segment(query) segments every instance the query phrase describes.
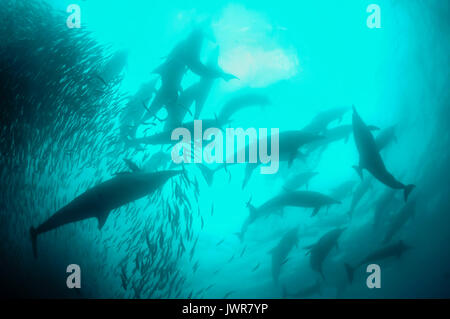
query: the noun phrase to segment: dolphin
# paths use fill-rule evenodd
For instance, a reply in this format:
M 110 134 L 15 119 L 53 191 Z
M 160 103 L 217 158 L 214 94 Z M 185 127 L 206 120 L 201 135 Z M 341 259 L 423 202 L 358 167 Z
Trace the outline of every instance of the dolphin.
M 345 198 L 350 195 L 354 188 L 356 183 L 354 180 L 350 180 L 342 183 L 333 189 L 330 194 L 331 197 L 336 199 L 341 200 Z
M 265 106 L 271 104 L 270 98 L 260 89 L 255 89 L 245 88 L 247 89 L 242 89 L 226 102 L 217 116 L 224 121 L 228 121 L 235 113 L 245 108 L 256 105 Z
M 309 208 L 313 208 L 313 212 L 311 216 L 315 216 L 322 206 L 329 206 L 335 204 L 341 204 L 341 202 L 321 193 L 312 191 L 288 191 L 283 195 L 283 199 L 282 201 L 284 206 L 299 207 Z
M 298 245 L 298 227 L 290 229 L 286 234 L 285 233 L 277 245 L 269 252 L 272 256 L 272 276 L 275 283 L 277 283 L 283 264 L 285 264 L 286 259 L 293 247 Z
M 156 85 L 156 79 L 152 79 L 142 84 L 136 93 L 129 99 L 125 108 L 124 108 L 120 117 L 121 129 L 121 137 L 125 139 L 129 136 L 134 137 L 137 127 L 141 123 L 140 121 L 145 111 L 144 105 L 148 103 L 151 99 L 156 91 L 155 87 Z
M 407 245 L 400 239 L 398 242 L 391 244 L 386 245 L 376 250 L 369 255 L 354 266 L 351 266 L 345 262 L 345 266 L 347 273 L 348 278 L 351 283 L 353 280 L 354 271 L 360 266 L 370 263 L 376 262 L 393 257 L 400 257 L 403 253 L 411 248 L 411 247 Z
M 349 217 L 351 218 L 355 209 L 359 202 L 369 189 L 370 187 L 371 189 L 372 185 L 373 178 L 370 176 L 361 181 L 354 191 L 351 203 L 350 209 L 348 213 Z
M 167 57 L 166 61 L 157 70 L 157 72 L 162 73 L 164 72 L 171 73 L 165 69 L 168 63 L 175 63 L 181 66 L 189 69 L 196 74 L 202 77 L 221 78 L 227 81 L 233 79 L 237 79 L 237 77 L 220 69 L 218 66 L 212 67 L 203 64 L 200 59 L 201 51 L 206 34 L 200 27 L 196 27 L 191 32 L 186 39 L 183 40 L 174 47 Z
M 318 149 L 324 150 L 330 144 L 343 139 L 346 144 L 350 136 L 353 132 L 353 128 L 352 125 L 342 125 L 340 126 L 334 127 L 330 129 L 323 130 L 321 134 L 323 134 L 324 138 L 320 140 L 314 142 L 308 145 L 307 147 L 308 153 Z M 371 131 L 378 130 L 378 127 L 372 125 L 368 126 Z
M 159 110 L 164 106 L 170 110 L 177 105 L 178 99 L 178 92 L 182 91 L 181 83 L 185 73 L 189 70 L 204 78 L 221 78 L 227 81 L 233 79 L 237 79 L 237 77 L 222 70 L 217 66 L 204 65 L 200 60 L 201 50 L 203 46 L 204 39 L 207 38 L 207 33 L 200 27 L 196 27 L 191 32 L 186 39 L 183 40 L 175 46 L 166 58 L 164 62 L 151 72 L 161 76 L 161 86 L 147 112 L 141 121 L 143 122 L 151 117 L 155 117 Z
M 176 103 L 169 105 L 168 110 L 168 120 L 166 123 L 165 129 L 173 128 L 182 123 L 186 115 L 190 110 L 191 105 L 195 102 L 195 108 L 194 119 L 198 119 L 211 90 L 216 79 L 209 77 L 201 77 L 199 81 L 182 91 Z M 207 62 L 207 66 L 212 67 L 218 67 L 219 47 L 216 47 L 210 54 Z
M 308 251 L 307 252 L 310 256 L 310 264 L 312 269 L 320 273 L 323 279 L 324 277 L 322 267 L 324 261 L 330 252 L 333 247 L 338 248 L 338 240 L 342 233 L 346 228 L 336 228 L 324 234 L 318 241 L 318 242 L 312 245 L 305 247 Z
M 98 228 L 101 229 L 105 223 L 111 211 L 122 206 L 152 193 L 163 185 L 172 177 L 183 173 L 183 170 L 169 170 L 149 173 L 138 172 L 117 174 L 116 176 L 89 189 L 77 197 L 65 206 L 60 209 L 44 222 L 36 228 L 31 227 L 30 232 L 34 256 L 37 257 L 37 237 L 41 234 L 60 227 L 67 224 L 91 218 L 98 218 Z
M 282 213 L 285 207 L 291 207 L 314 208 L 312 215 L 313 217 L 317 214 L 321 207 L 336 204 L 340 204 L 341 202 L 321 193 L 310 191 L 287 191 L 270 199 L 260 206 L 256 207 L 251 204 L 251 199 L 247 203 L 247 207 L 249 210 L 249 216 L 244 223 L 238 236 L 242 240 L 249 225 L 253 223 L 257 219 L 261 217 L 267 216 L 275 212 Z
M 281 202 L 283 201 L 283 194 L 274 197 L 263 204 L 257 208 L 251 204 L 251 197 L 246 204 L 246 205 L 249 210 L 249 215 L 242 225 L 240 232 L 236 233 L 236 234 L 242 242 L 246 232 L 249 226 L 258 219 L 269 215 L 273 213 L 277 212 L 281 213 L 283 206 Z
M 312 120 L 303 130 L 316 133 L 321 133 L 325 131 L 328 127 L 331 122 L 337 120 L 341 121 L 343 116 L 350 110 L 350 107 L 335 107 L 321 112 L 315 116 Z
M 172 140 L 171 138 L 173 130 L 169 129 L 158 133 L 148 136 L 137 138 L 131 140 L 132 144 L 137 145 L 141 144 L 154 145 L 170 145 L 175 144 L 179 142 L 178 140 Z M 218 128 L 222 127 L 225 123 L 218 122 L 218 119 L 203 119 L 202 122 L 202 130 L 204 131 L 210 128 Z M 180 128 L 185 128 L 190 131 L 191 135 L 191 140 L 194 141 L 194 121 L 191 121 L 180 124 Z
M 307 132 L 303 130 L 293 130 L 291 131 L 286 131 L 278 133 L 279 145 L 279 162 L 288 162 L 288 167 L 290 167 L 295 159 L 303 156 L 300 150 L 301 147 L 308 144 L 321 139 L 325 137 L 314 133 Z M 260 163 L 249 163 L 247 169 L 242 185 L 242 189 L 244 189 L 248 182 L 254 169 L 258 167 Z M 270 143 L 268 146 L 268 153 L 270 153 Z
M 302 130 L 293 130 L 279 133 L 279 155 L 280 161 L 287 161 L 289 166 L 292 164 L 293 160 L 299 156 L 299 149 L 305 145 L 309 144 L 315 141 L 323 139 L 324 137 L 323 135 L 312 133 Z
M 408 196 L 415 186 L 414 184 L 405 185 L 394 178 L 391 173 L 388 172 L 380 155 L 376 144 L 372 134 L 367 126 L 362 120 L 354 107 L 353 108 L 352 123 L 355 143 L 359 153 L 359 166 L 353 166 L 363 180 L 363 169 L 365 169 L 371 173 L 374 177 L 387 186 L 396 189 L 404 189 L 404 199 L 407 201 Z
M 394 217 L 393 217 L 391 222 L 387 229 L 386 234 L 384 238 L 383 243 L 387 244 L 392 238 L 410 218 L 415 214 L 416 206 L 416 200 L 414 197 L 412 200 L 408 201 Z
M 313 284 L 305 287 L 300 289 L 300 290 L 293 292 L 288 292 L 286 288 L 286 287 L 283 286 L 282 291 L 282 298 L 285 299 L 289 298 L 301 299 L 305 298 L 319 294 L 320 295 L 322 295 L 321 284 L 320 280 L 318 280 Z
M 306 171 L 308 172 L 302 172 L 295 175 L 294 175 L 286 181 L 283 187 L 284 189 L 295 190 L 300 188 L 304 185 L 306 185 L 306 189 L 308 189 L 309 182 L 312 178 L 318 174 L 318 172 Z

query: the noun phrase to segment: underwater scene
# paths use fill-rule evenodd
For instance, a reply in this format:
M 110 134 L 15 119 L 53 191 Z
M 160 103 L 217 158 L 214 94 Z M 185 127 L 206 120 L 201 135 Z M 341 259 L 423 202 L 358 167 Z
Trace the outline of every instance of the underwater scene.
M 269 299 L 450 298 L 450 41 L 449 2 L 444 0 L 261 1 L 212 1 L 0 0 L 0 289 L 2 298 L 199 299 Z

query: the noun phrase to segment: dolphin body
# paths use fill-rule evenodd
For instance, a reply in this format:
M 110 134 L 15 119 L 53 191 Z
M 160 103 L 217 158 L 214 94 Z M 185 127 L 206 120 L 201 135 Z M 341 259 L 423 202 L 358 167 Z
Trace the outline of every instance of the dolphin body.
M 325 138 L 314 142 L 308 145 L 308 151 L 311 152 L 317 149 L 319 149 L 322 151 L 330 144 L 343 139 L 346 144 L 350 136 L 353 132 L 353 128 L 352 125 L 342 125 L 340 126 L 334 127 L 330 129 L 322 130 L 322 134 L 323 134 Z M 371 131 L 378 130 L 378 127 L 372 125 L 368 126 Z
M 337 200 L 341 200 L 345 198 L 350 195 L 354 188 L 356 183 L 354 180 L 350 180 L 342 183 L 333 189 L 330 194 L 331 197 L 337 199 Z
M 297 299 L 301 299 L 313 296 L 318 294 L 321 295 L 322 293 L 320 280 L 317 280 L 314 284 L 305 287 L 297 291 L 293 292 L 288 292 L 286 288 L 283 286 L 282 294 L 282 298 L 284 299 L 291 298 Z
M 181 93 L 176 103 L 168 106 L 168 120 L 165 126 L 165 130 L 172 129 L 181 123 L 182 123 L 192 104 L 195 102 L 195 108 L 194 119 L 198 119 L 206 101 L 216 80 L 216 78 L 205 76 L 200 78 L 200 80 L 189 87 Z M 214 68 L 218 68 L 219 47 L 216 47 L 209 55 L 207 63 L 207 67 Z
M 341 121 L 343 116 L 351 109 L 348 107 L 335 107 L 337 108 L 332 108 L 321 112 L 315 116 L 312 120 L 303 130 L 316 133 L 321 133 L 325 131 L 328 127 L 331 122 L 337 120 Z
M 372 187 L 372 184 L 373 178 L 370 176 L 361 181 L 354 191 L 351 203 L 350 209 L 348 213 L 349 217 L 351 218 L 356 207 L 360 201 L 364 196 L 368 190 Z
M 37 257 L 37 239 L 38 235 L 60 227 L 67 224 L 91 218 L 98 218 L 98 228 L 101 229 L 105 223 L 111 211 L 122 206 L 152 193 L 167 182 L 172 177 L 181 174 L 183 170 L 169 170 L 149 173 L 137 172 L 126 172 L 118 174 L 114 177 L 91 188 L 86 191 L 59 210 L 39 226 L 37 228 L 31 227 L 30 232 L 34 256 Z
M 291 207 L 314 208 L 312 215 L 313 217 L 317 214 L 321 207 L 336 204 L 340 204 L 341 202 L 321 193 L 310 191 L 288 191 L 274 197 L 258 207 L 253 206 L 250 201 L 246 204 L 250 212 L 249 216 L 244 223 L 238 236 L 242 240 L 249 225 L 253 223 L 257 219 L 261 217 L 267 216 L 272 213 L 277 212 L 282 213 L 284 207 Z
M 308 185 L 310 180 L 319 173 L 317 172 L 307 171 L 309 172 L 305 172 L 299 173 L 293 176 L 286 181 L 283 187 L 284 189 L 291 190 L 295 190 L 301 188 L 304 184 L 306 187 L 306 189 L 308 189 Z
M 200 55 L 204 40 L 209 37 L 202 28 L 196 27 L 191 32 L 186 39 L 177 44 L 169 54 L 165 63 L 176 61 L 178 63 L 188 68 L 193 72 L 201 77 L 222 78 L 226 81 L 237 78 L 233 75 L 225 72 L 217 66 L 211 67 L 203 64 L 200 59 Z M 164 65 L 158 68 L 159 72 L 165 72 Z
M 287 161 L 289 167 L 295 159 L 304 155 L 299 151 L 302 146 L 322 138 L 323 136 L 313 133 L 306 132 L 301 130 L 295 130 L 291 131 L 286 131 L 278 134 L 279 148 L 279 161 Z M 251 177 L 253 172 L 261 163 L 257 162 L 258 163 L 248 163 L 246 164 L 244 177 L 242 185 L 242 189 L 244 189 Z M 260 144 L 260 140 L 259 139 L 251 144 L 247 144 L 242 150 L 246 156 L 249 154 L 250 146 L 254 146 L 257 150 Z M 224 164 L 219 167 L 226 169 L 227 165 L 236 164 L 235 160 L 225 159 Z M 225 120 L 226 119 L 218 117 L 216 121 L 222 126 Z M 271 155 L 271 143 L 268 143 L 267 149 L 267 153 Z M 208 172 L 208 175 L 213 175 L 218 169 Z M 266 140 L 270 140 L 273 136 L 268 136 Z
M 121 115 L 120 119 L 121 125 L 121 137 L 125 139 L 129 136 L 135 137 L 136 130 L 145 111 L 144 105 L 146 105 L 156 91 L 155 89 L 156 83 L 156 79 L 153 79 L 142 84 L 138 90 L 129 100 Z
M 296 227 L 287 232 L 281 239 L 279 243 L 269 252 L 272 256 L 272 276 L 275 283 L 277 283 L 283 265 L 286 261 L 286 259 L 293 247 L 298 245 L 298 228 Z
M 365 169 L 371 173 L 374 177 L 387 186 L 394 189 L 404 189 L 404 199 L 407 201 L 408 196 L 415 186 L 414 184 L 405 185 L 394 178 L 392 174 L 388 172 L 380 155 L 376 144 L 372 134 L 357 112 L 354 106 L 353 108 L 352 123 L 355 142 L 359 153 L 359 166 L 353 166 L 363 180 L 363 169 Z
M 188 69 L 201 77 L 214 79 L 221 78 L 227 81 L 237 78 L 234 75 L 227 73 L 220 69 L 217 65 L 213 67 L 202 63 L 200 59 L 201 51 L 204 41 L 208 36 L 202 28 L 197 27 L 192 30 L 188 37 L 176 45 L 169 54 L 164 62 L 152 72 L 161 75 L 161 87 L 157 93 L 149 109 L 148 113 L 144 116 L 142 122 L 155 115 L 164 106 L 169 107 L 177 104 L 178 96 L 178 92 L 182 91 L 181 84 L 183 77 Z
M 179 140 L 172 140 L 171 138 L 173 130 L 169 129 L 152 135 L 138 138 L 131 140 L 133 144 L 137 145 L 141 144 L 154 145 L 170 145 L 175 144 L 179 142 Z M 221 123 L 216 119 L 206 119 L 202 121 L 202 132 L 210 128 L 218 128 L 222 127 L 225 123 Z M 180 128 L 186 128 L 191 134 L 191 140 L 194 141 L 194 121 L 191 121 L 180 124 Z M 201 137 L 203 139 L 203 133 Z
M 258 105 L 263 106 L 263 107 L 271 104 L 269 97 L 260 89 L 253 89 L 247 88 L 241 90 L 237 93 L 225 103 L 218 115 L 218 118 L 224 121 L 230 120 L 233 115 L 237 112 L 245 108 Z
M 310 254 L 310 264 L 312 269 L 320 273 L 323 279 L 324 278 L 322 266 L 324 261 L 330 252 L 333 247 L 338 248 L 338 240 L 342 233 L 346 228 L 337 228 L 328 232 L 321 237 L 318 242 L 312 245 L 306 247 L 307 251 L 307 255 Z
M 288 167 L 290 167 L 295 159 L 304 155 L 300 152 L 300 148 L 305 145 L 324 138 L 323 136 L 315 133 L 311 133 L 303 130 L 294 130 L 282 132 L 278 134 L 279 142 L 279 162 L 288 162 Z M 259 166 L 259 163 L 248 163 L 247 165 L 242 187 L 243 190 L 248 182 L 252 174 L 253 170 Z M 271 153 L 269 143 L 268 148 L 268 153 Z M 246 151 L 247 153 L 248 145 Z
M 383 243 L 387 244 L 392 238 L 410 218 L 412 218 L 415 213 L 416 207 L 416 201 L 417 200 L 413 199 L 409 201 L 408 201 L 397 214 L 393 217 L 391 222 L 389 226 L 388 227 L 386 234 L 384 238 Z
M 412 247 L 407 245 L 400 239 L 398 242 L 391 244 L 386 245 L 381 248 L 376 250 L 358 263 L 354 266 L 351 266 L 345 262 L 345 266 L 347 273 L 348 278 L 351 283 L 353 280 L 354 271 L 360 266 L 370 263 L 376 262 L 387 259 L 393 257 L 400 257 L 406 251 Z

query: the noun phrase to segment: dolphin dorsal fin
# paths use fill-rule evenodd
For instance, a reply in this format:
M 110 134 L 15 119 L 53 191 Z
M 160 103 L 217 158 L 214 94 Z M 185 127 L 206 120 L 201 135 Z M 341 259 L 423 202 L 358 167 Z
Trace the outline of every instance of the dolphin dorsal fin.
M 98 223 L 98 227 L 100 231 L 104 225 L 106 221 L 108 216 L 109 216 L 110 211 L 103 211 L 97 215 Z

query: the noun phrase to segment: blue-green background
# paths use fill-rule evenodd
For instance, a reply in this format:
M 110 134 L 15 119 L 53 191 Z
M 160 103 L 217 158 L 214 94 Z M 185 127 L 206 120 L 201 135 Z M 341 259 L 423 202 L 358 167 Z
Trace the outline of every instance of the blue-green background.
M 320 172 L 309 184 L 310 189 L 326 193 L 347 180 L 359 180 L 352 166 L 357 163 L 358 155 L 352 138 L 331 144 L 321 156 L 311 156 L 304 162 L 297 160 L 289 170 L 283 162 L 277 175 L 261 175 L 256 170 L 245 190 L 241 189 L 245 165 L 230 166 L 231 181 L 224 170 L 217 172 L 212 186 L 208 187 L 195 166 L 186 167 L 200 182 L 199 209 L 205 223 L 202 229 L 195 205 L 193 234 L 199 238 L 193 260 L 186 256 L 177 260 L 177 269 L 186 280 L 180 297 L 209 298 L 220 298 L 230 291 L 233 298 L 281 298 L 281 286 L 295 290 L 313 283 L 320 275 L 311 269 L 303 247 L 313 243 L 333 227 L 349 226 L 339 240 L 340 250 L 333 249 L 324 264 L 325 282 L 321 298 L 408 298 L 449 296 L 449 155 L 449 6 L 447 1 L 376 1 L 381 9 L 381 29 L 369 29 L 366 24 L 368 1 L 123 1 L 80 1 L 82 30 L 91 32 L 90 37 L 105 48 L 105 54 L 124 48 L 129 50 L 129 56 L 117 94 L 121 96 L 133 95 L 142 83 L 154 77 L 150 73 L 177 42 L 183 39 L 197 22 L 209 18 L 220 51 L 219 64 L 224 70 L 238 76 L 239 80 L 217 81 L 203 111 L 202 118 L 212 118 L 233 91 L 246 87 L 265 88 L 273 103 L 264 109 L 250 108 L 236 114 L 234 127 L 276 127 L 283 131 L 303 128 L 320 111 L 343 105 L 355 105 L 365 122 L 383 128 L 396 124 L 398 141 L 384 151 L 383 158 L 389 170 L 402 179 L 418 185 L 414 192 L 418 198 L 416 215 L 398 234 L 414 248 L 398 260 L 382 263 L 382 289 L 367 289 L 363 268 L 352 284 L 347 283 L 343 263 L 359 259 L 378 246 L 385 229 L 372 230 L 373 204 L 386 187 L 378 183 L 363 200 L 351 221 L 346 217 L 351 197 L 312 218 L 309 211 L 287 209 L 283 217 L 275 215 L 253 223 L 242 244 L 236 235 L 248 214 L 245 204 L 249 197 L 256 206 L 280 192 L 286 177 L 300 171 L 310 169 Z M 97 231 L 97 220 L 84 221 L 41 236 L 39 240 L 40 259 L 32 259 L 28 228 L 42 222 L 55 211 L 95 183 L 110 178 L 126 157 L 132 159 L 140 166 L 145 166 L 145 159 L 160 149 L 151 146 L 140 152 L 107 143 L 118 134 L 121 113 L 127 100 L 105 105 L 104 116 L 92 117 L 99 129 L 68 134 L 71 123 L 59 123 L 47 137 L 47 144 L 74 139 L 77 133 L 87 138 L 76 141 L 78 156 L 69 155 L 58 146 L 46 148 L 45 157 L 40 153 L 29 154 L 18 160 L 20 167 L 3 165 L 1 186 L 7 196 L 2 207 L 2 261 L 3 292 L 35 297 L 134 298 L 133 291 L 121 288 L 119 265 L 126 253 L 120 243 L 133 235 L 133 226 L 141 230 L 152 218 L 157 228 L 165 222 L 156 206 L 148 205 L 148 199 L 143 199 L 113 212 L 102 231 Z M 299 225 L 299 246 L 291 251 L 277 285 L 272 280 L 270 251 L 292 225 Z M 81 296 L 65 287 L 65 267 L 71 263 L 80 264 L 82 271 Z M 59 23 L 64 26 L 67 5 L 76 1 L 53 0 L 49 10 L 61 11 Z M 184 88 L 198 79 L 191 72 L 183 80 Z M 206 56 L 215 44 L 207 43 L 202 51 Z M 342 119 L 342 124 L 351 124 L 351 111 Z M 30 75 L 33 86 L 39 87 L 38 75 Z M 163 291 L 152 297 L 174 298 Z M 198 259 L 199 268 L 194 274 L 192 268 Z M 206 293 L 195 294 L 214 283 Z M 163 193 L 171 193 L 171 187 L 165 187 Z M 127 262 L 132 270 L 134 259 Z M 72 29 L 68 36 L 81 30 Z M 132 245 L 145 245 L 143 240 Z M 23 17 L 29 14 L 24 6 Z M 259 263 L 259 269 L 251 271 Z

